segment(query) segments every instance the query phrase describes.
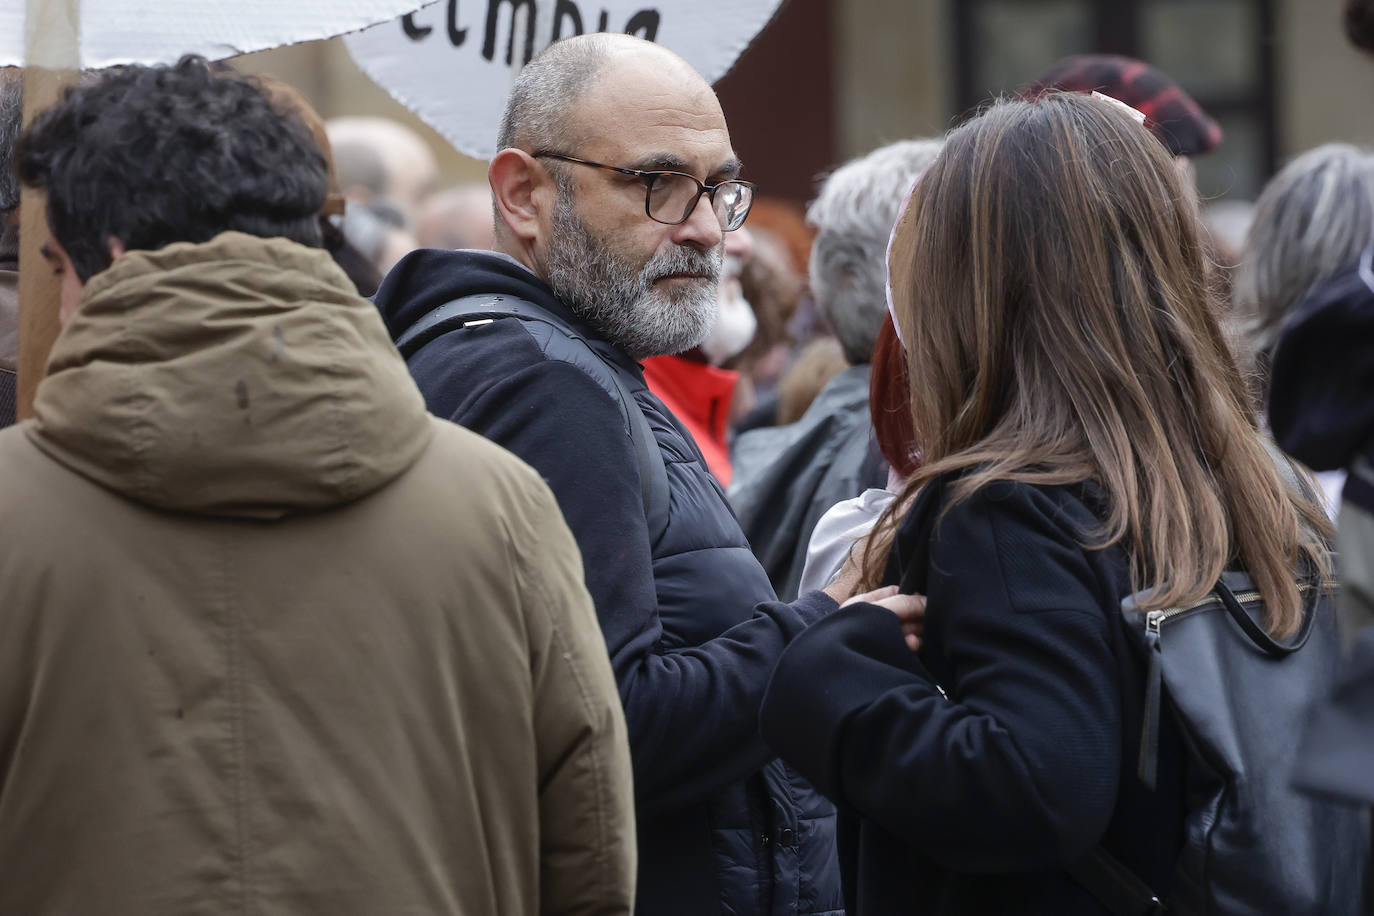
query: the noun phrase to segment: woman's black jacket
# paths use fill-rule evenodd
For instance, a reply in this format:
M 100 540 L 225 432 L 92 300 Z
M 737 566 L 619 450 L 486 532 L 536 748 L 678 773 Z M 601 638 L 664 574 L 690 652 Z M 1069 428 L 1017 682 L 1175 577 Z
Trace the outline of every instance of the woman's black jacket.
M 1063 872 L 1066 864 L 1101 843 L 1162 895 L 1167 894 L 1183 834 L 1184 782 L 1181 739 L 1166 720 L 1157 790 L 1149 793 L 1136 778 L 1144 662 L 1128 649 L 1118 603 L 1132 591 L 1125 553 L 1119 548 L 1089 549 L 1100 522 L 1085 488 L 996 482 L 959 501 L 950 501 L 952 483 L 938 480 L 925 487 L 900 527 L 888 576 L 929 597 L 920 653 L 907 650 L 895 615 L 874 605 L 853 604 L 807 630 L 783 653 L 762 706 L 762 733 L 777 752 L 839 806 L 841 871 L 850 914 L 1098 914 L 1106 912 Z

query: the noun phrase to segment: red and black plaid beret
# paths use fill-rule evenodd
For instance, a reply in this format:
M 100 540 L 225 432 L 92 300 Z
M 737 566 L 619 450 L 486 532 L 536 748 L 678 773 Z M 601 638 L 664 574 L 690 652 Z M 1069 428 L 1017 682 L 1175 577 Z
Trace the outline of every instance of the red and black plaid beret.
M 1098 91 L 1119 100 L 1144 113 L 1147 126 L 1174 155 L 1196 156 L 1210 152 L 1220 144 L 1223 134 L 1220 126 L 1175 82 L 1150 65 L 1131 58 L 1109 55 L 1080 55 L 1063 60 L 1039 80 L 1019 93 L 1024 98 L 1033 99 L 1048 91 Z

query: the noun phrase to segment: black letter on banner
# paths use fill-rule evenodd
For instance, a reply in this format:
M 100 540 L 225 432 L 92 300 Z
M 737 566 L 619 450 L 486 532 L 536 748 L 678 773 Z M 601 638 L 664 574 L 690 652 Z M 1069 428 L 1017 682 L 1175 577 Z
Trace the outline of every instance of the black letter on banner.
M 401 22 L 403 31 L 405 35 L 413 41 L 419 41 L 425 38 L 433 31 L 433 27 L 429 26 L 418 26 L 415 22 L 413 13 L 402 15 Z
M 573 26 L 573 35 L 583 35 L 583 25 L 579 10 L 575 2 L 571 0 L 557 0 L 554 15 L 554 24 L 552 36 L 552 41 L 558 41 L 562 36 L 562 26 L 565 17 L 571 19 Z
M 460 47 L 465 41 L 467 29 L 458 27 L 458 0 L 449 0 L 447 16 L 447 32 L 449 40 L 453 47 Z
M 599 14 L 598 25 L 598 32 L 607 32 L 609 12 L 603 9 Z
M 645 9 L 635 14 L 626 25 L 625 33 L 632 35 L 642 29 L 642 37 L 651 42 L 655 40 L 661 18 L 659 11 L 652 9 Z
M 514 57 L 516 17 L 518 12 L 523 9 L 526 15 L 525 42 L 524 54 L 521 66 L 529 62 L 533 55 L 535 32 L 535 20 L 536 8 L 533 0 L 489 0 L 482 56 L 489 61 L 493 59 L 495 52 L 496 33 L 498 22 L 498 12 L 503 3 L 510 3 L 510 29 L 508 35 L 506 65 L 512 65 Z

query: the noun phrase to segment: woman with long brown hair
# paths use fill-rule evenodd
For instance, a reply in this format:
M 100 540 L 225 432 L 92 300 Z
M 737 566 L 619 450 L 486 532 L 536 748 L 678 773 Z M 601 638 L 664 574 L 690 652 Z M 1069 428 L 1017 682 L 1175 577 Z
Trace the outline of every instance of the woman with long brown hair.
M 1227 568 L 1244 568 L 1264 598 L 1271 637 L 1290 638 L 1304 618 L 1294 569 L 1327 569 L 1326 523 L 1320 508 L 1286 486 L 1258 431 L 1243 380 L 1216 320 L 1193 192 L 1183 186 L 1168 152 L 1120 104 L 1076 94 L 1050 94 L 1035 101 L 1003 101 L 949 134 L 944 152 L 923 176 L 894 234 L 890 263 L 894 310 L 907 352 L 913 432 L 922 463 L 860 554 L 867 588 L 899 580 L 927 596 L 927 616 L 915 655 L 896 616 L 876 606 L 853 603 L 801 636 L 781 659 L 763 706 L 762 727 L 769 744 L 848 813 L 840 855 L 850 913 L 1104 913 L 1102 906 L 1066 874 L 1065 866 L 1100 844 L 1167 899 L 1184 833 L 1186 793 L 1182 738 L 1168 716 L 1160 725 L 1157 786 L 1150 792 L 1135 777 L 1144 662 L 1130 649 L 1119 621 L 1122 598 L 1132 595 L 1152 609 L 1186 605 L 1207 595 Z

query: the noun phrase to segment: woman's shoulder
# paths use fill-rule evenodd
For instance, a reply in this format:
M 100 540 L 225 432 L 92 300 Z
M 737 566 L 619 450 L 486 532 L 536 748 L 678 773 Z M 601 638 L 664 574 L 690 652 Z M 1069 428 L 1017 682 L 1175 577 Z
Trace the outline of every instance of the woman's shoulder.
M 968 475 L 959 478 L 934 481 L 926 510 L 935 513 L 934 535 L 939 537 L 947 526 L 956 530 L 967 525 L 990 526 L 1005 530 L 1024 528 L 1074 541 L 1091 540 L 1099 529 L 1106 514 L 1105 494 L 1101 487 L 1090 481 L 1062 484 L 1050 484 L 1013 479 L 1001 479 L 975 485 Z
M 1103 601 L 1117 601 L 1129 588 L 1129 562 L 1120 548 L 1099 549 L 1103 535 L 1103 507 L 1100 489 L 1089 483 L 1046 484 L 1014 480 L 997 480 L 962 494 L 947 482 L 930 507 L 932 514 L 923 545 L 920 532 L 906 531 L 906 560 L 926 567 L 932 575 L 999 580 L 1018 607 L 1026 610 L 1059 607 L 1062 589 L 1070 581 L 1087 586 Z
M 1074 576 L 1094 580 L 1107 592 L 1116 593 L 1127 586 L 1130 565 L 1120 549 L 1098 549 L 1104 535 L 1105 506 L 1100 488 L 1091 483 L 1051 484 L 1004 478 L 981 483 L 967 474 L 938 476 L 921 489 L 898 527 L 885 577 L 886 582 L 900 582 L 920 592 L 928 586 L 927 575 L 982 578 L 1035 586 L 1036 592 L 1062 568 L 1074 569 Z

